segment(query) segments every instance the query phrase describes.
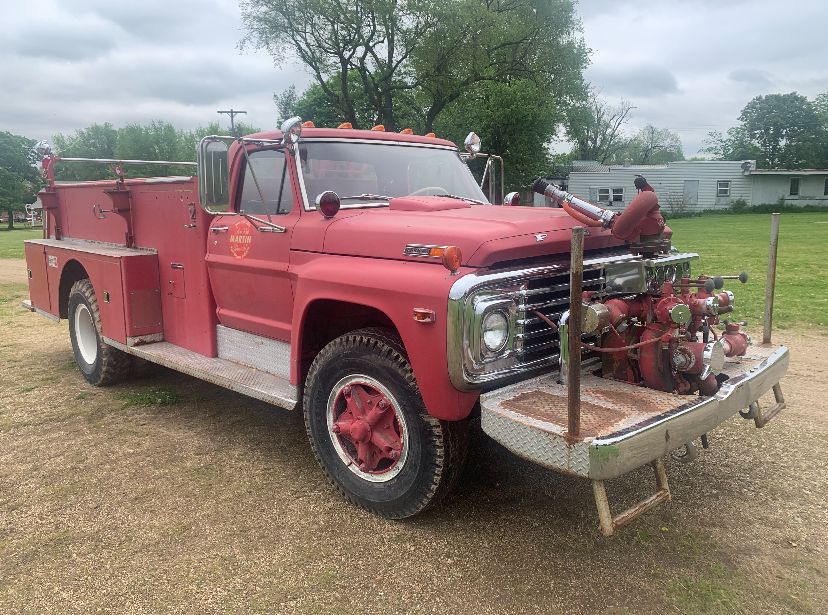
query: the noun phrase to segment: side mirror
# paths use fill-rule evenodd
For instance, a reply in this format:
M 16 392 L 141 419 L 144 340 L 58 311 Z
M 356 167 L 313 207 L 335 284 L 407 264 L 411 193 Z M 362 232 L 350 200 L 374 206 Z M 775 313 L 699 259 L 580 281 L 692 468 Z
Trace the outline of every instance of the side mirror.
M 292 145 L 298 142 L 300 138 L 302 129 L 302 119 L 298 115 L 284 121 L 281 126 L 281 130 L 283 134 L 282 139 L 283 144 L 286 146 Z
M 474 156 L 480 152 L 481 148 L 481 140 L 479 136 L 474 132 L 470 132 L 464 141 L 464 147 L 468 153 Z
M 520 196 L 519 192 L 515 192 L 511 192 L 506 195 L 503 202 L 503 206 L 520 206 Z
M 228 143 L 213 136 L 207 136 L 200 141 L 197 154 L 197 167 L 200 203 L 205 210 L 210 213 L 224 213 L 230 210 L 230 203 L 228 187 L 229 172 L 228 165 Z

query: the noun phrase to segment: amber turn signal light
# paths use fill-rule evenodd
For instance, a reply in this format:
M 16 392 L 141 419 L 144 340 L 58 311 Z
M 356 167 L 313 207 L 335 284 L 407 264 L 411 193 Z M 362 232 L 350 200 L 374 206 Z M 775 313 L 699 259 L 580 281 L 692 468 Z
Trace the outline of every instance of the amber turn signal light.
M 381 131 L 381 132 L 385 131 L 385 129 L 384 125 L 380 125 L 382 124 L 373 126 L 370 130 L 373 131 Z
M 315 126 L 314 122 L 309 120 L 302 123 L 302 127 L 307 128 L 315 128 Z
M 409 135 L 413 134 L 413 129 L 409 128 L 405 128 L 400 131 L 401 134 L 405 134 Z
M 455 246 L 448 246 L 443 249 L 442 259 L 442 263 L 450 272 L 455 273 L 460 270 L 462 258 L 462 253 L 459 247 Z
M 340 124 L 339 124 L 337 128 L 340 129 L 352 129 L 352 124 L 349 122 L 344 122 Z

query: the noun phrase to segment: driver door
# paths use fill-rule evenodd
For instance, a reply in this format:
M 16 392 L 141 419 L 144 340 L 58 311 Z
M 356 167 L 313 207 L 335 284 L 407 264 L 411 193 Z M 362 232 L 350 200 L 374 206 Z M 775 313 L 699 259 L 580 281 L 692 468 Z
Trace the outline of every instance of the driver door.
M 265 223 L 249 219 L 241 215 L 219 215 L 214 218 L 208 233 L 207 261 L 210 281 L 217 306 L 218 321 L 221 325 L 290 343 L 293 295 L 291 279 L 288 272 L 292 232 L 300 214 L 300 192 L 296 186 L 292 158 L 281 150 L 270 149 L 251 152 L 238 181 L 236 211 L 251 215 Z

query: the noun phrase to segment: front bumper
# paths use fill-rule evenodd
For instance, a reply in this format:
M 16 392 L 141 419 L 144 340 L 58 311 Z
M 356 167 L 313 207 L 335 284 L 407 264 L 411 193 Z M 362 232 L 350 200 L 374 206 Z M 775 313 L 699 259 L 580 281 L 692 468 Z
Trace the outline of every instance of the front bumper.
M 652 461 L 708 432 L 737 412 L 747 408 L 778 383 L 785 374 L 789 363 L 789 350 L 785 347 L 751 346 L 746 356 L 727 362 L 725 371 L 730 377 L 712 397 L 681 396 L 605 379 L 584 372 L 582 376 L 581 438 L 573 440 L 566 436 L 566 388 L 555 380 L 557 374 L 543 376 L 486 393 L 481 398 L 481 419 L 484 432 L 520 456 L 556 471 L 597 480 L 613 478 Z

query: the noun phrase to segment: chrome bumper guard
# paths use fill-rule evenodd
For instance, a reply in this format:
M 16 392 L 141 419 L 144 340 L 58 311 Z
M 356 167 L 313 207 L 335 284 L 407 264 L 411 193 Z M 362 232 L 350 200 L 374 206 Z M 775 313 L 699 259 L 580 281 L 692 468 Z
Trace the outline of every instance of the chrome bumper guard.
M 613 478 L 649 463 L 707 433 L 728 418 L 741 411 L 744 418 L 757 418 L 750 414 L 761 396 L 773 388 L 777 403 L 765 413 L 761 426 L 785 406 L 778 383 L 787 372 L 790 351 L 785 347 L 751 346 L 745 358 L 727 363 L 725 371 L 730 377 L 713 397 L 691 398 L 608 380 L 585 373 L 582 379 L 582 418 L 587 426 L 580 438 L 573 440 L 566 436 L 566 389 L 555 381 L 557 374 L 543 376 L 486 393 L 481 398 L 481 418 L 483 431 L 519 456 L 557 471 L 598 481 Z

